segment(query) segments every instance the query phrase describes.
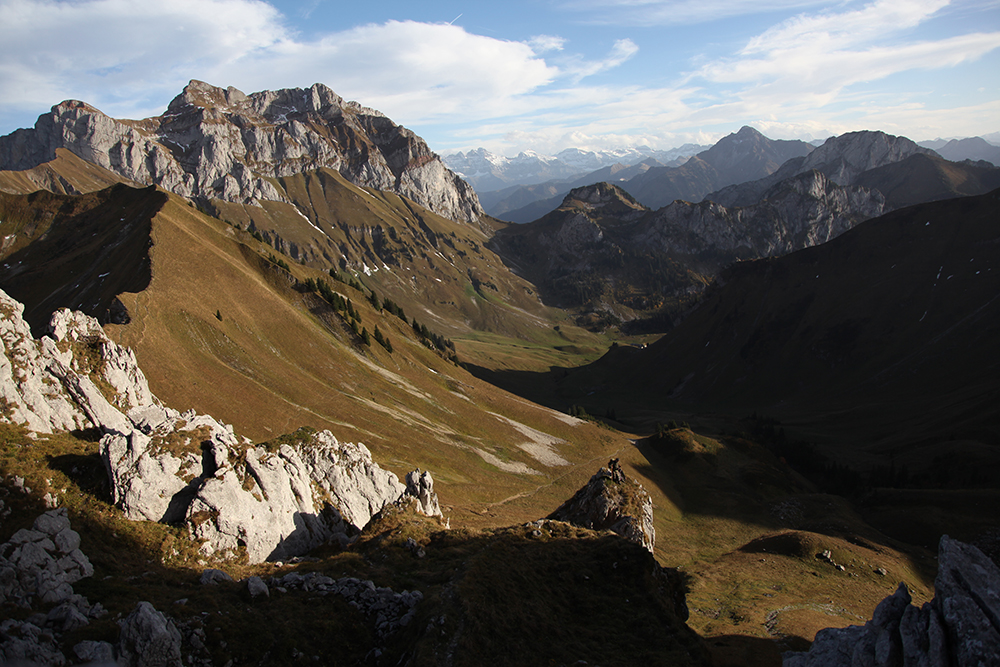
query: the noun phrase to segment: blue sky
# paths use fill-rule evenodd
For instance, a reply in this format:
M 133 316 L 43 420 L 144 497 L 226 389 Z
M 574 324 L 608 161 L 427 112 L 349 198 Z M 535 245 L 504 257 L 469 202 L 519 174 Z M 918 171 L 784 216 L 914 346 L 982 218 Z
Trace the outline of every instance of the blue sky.
M 858 129 L 878 129 L 919 140 L 1000 132 L 1000 0 L 609 0 L 553 0 L 485 2 L 192 0 L 0 0 L 0 135 L 33 124 L 37 116 L 64 99 L 82 99 L 114 117 L 137 119 L 159 114 L 191 78 L 248 92 L 324 83 L 344 97 L 378 109 L 419 134 L 441 155 L 481 146 L 511 156 L 524 149 L 550 154 L 568 146 L 594 149 L 643 144 L 665 149 L 689 142 L 708 144 L 746 124 L 773 138 L 817 139 Z

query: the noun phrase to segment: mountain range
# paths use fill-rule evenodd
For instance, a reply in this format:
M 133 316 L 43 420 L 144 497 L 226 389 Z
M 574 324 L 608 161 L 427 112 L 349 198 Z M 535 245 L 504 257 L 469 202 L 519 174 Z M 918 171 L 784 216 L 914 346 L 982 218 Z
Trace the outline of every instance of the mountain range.
M 705 147 L 692 144 L 686 144 L 677 148 L 666 150 L 655 150 L 645 146 L 595 151 L 570 148 L 551 156 L 525 151 L 511 158 L 492 153 L 483 148 L 447 155 L 442 159 L 445 164 L 472 185 L 480 195 L 513 186 L 538 184 L 546 181 L 579 178 L 585 174 L 615 165 L 629 166 L 643 161 L 654 160 L 662 164 L 674 163 L 679 164 Z
M 603 181 L 617 184 L 649 208 L 658 208 L 678 199 L 695 202 L 713 198 L 724 205 L 733 205 L 727 186 L 768 177 L 791 157 L 799 157 L 827 142 L 774 142 L 748 126 L 738 132 L 723 138 L 715 146 L 699 151 L 689 163 L 668 163 L 648 159 L 627 168 L 621 164 L 579 176 L 574 179 L 555 179 L 533 184 L 513 185 L 499 190 L 479 191 L 483 206 L 490 215 L 517 223 L 530 222 L 557 208 L 570 189 Z M 907 154 L 949 146 L 940 156 L 952 162 L 985 160 L 995 166 L 1000 159 L 1000 149 L 978 137 L 959 140 L 923 142 L 917 146 L 904 137 Z M 821 152 L 804 169 L 811 169 L 830 153 L 840 153 L 848 149 L 843 144 L 847 139 L 845 135 Z M 794 170 L 790 164 L 782 174 L 761 183 L 761 187 L 743 199 L 752 204 L 768 186 L 792 174 Z M 882 162 L 896 161 L 896 157 L 883 153 Z M 836 182 L 844 184 L 847 174 L 842 174 Z M 686 146 L 694 151 L 705 147 Z M 856 161 L 860 156 L 847 157 Z M 979 165 L 988 169 L 990 165 Z
M 934 598 L 935 546 L 945 533 L 999 557 L 995 353 L 1000 170 L 981 162 L 951 162 L 903 138 L 870 131 L 834 137 L 819 145 L 771 141 L 747 127 L 677 166 L 602 167 L 607 178 L 573 188 L 552 212 L 519 226 L 488 217 L 474 192 L 410 131 L 322 86 L 252 94 L 193 81 L 159 118 L 114 120 L 82 102 L 62 102 L 31 128 L 0 138 L 0 361 L 0 563 L 3 603 L 24 602 L 0 632 L 1 659 L 98 656 L 131 665 L 156 628 L 171 664 L 574 664 L 777 665 L 783 650 L 805 650 L 821 628 L 865 622 L 903 580 L 917 604 Z M 705 199 L 648 206 L 624 187 L 640 176 L 651 192 L 704 191 Z

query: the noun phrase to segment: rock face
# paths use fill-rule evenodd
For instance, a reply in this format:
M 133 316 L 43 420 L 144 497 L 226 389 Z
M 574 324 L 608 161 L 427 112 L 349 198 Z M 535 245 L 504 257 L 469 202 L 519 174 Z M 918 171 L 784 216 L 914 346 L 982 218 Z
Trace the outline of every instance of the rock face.
M 24 306 L 0 290 L 0 341 L 4 354 L 0 358 L 0 400 L 4 400 L 8 421 L 23 424 L 31 431 L 42 432 L 99 427 L 108 432 L 124 433 L 131 429 L 122 412 L 153 403 L 153 398 L 132 352 L 119 346 L 107 338 L 97 321 L 82 314 L 62 309 L 53 314 L 49 335 L 35 341 L 22 315 Z
M 612 459 L 607 468 L 602 468 L 591 478 L 589 482 L 546 519 L 563 521 L 594 530 L 610 530 L 633 542 L 641 545 L 652 553 L 655 546 L 655 533 L 652 502 L 647 492 L 639 483 L 626 477 L 616 459 Z
M 713 254 L 722 257 L 758 258 L 782 255 L 828 241 L 863 221 L 881 215 L 885 207 L 885 197 L 877 191 L 855 186 L 842 187 L 819 171 L 809 171 L 779 183 L 766 192 L 758 204 L 736 208 L 728 208 L 709 200 L 696 204 L 677 201 L 656 212 L 644 230 L 631 239 L 633 243 L 688 255 Z
M 355 184 L 399 193 L 447 218 L 475 223 L 484 214 L 473 189 L 445 166 L 420 138 L 376 111 L 345 100 L 321 83 L 306 89 L 286 89 L 246 95 L 234 88 L 223 89 L 193 80 L 161 116 L 138 121 L 113 119 L 81 101 L 65 101 L 38 119 L 34 129 L 22 129 L 0 139 L 0 169 L 25 170 L 53 159 L 57 148 L 65 148 L 81 158 L 137 182 L 156 185 L 186 197 L 256 204 L 263 200 L 283 200 L 279 192 L 267 179 L 328 167 L 334 169 Z
M 401 498 L 407 490 L 395 475 L 382 469 L 372 461 L 370 453 L 363 444 L 340 443 L 328 430 L 307 435 L 292 444 L 235 448 L 214 443 L 206 446 L 204 474 L 188 484 L 189 494 L 182 488 L 174 491 L 173 502 L 180 504 L 191 498 L 183 513 L 195 537 L 207 540 L 203 551 L 225 556 L 244 546 L 251 562 L 285 559 L 332 540 L 345 541 L 362 529 L 376 512 Z M 174 490 L 184 482 L 175 475 Z M 137 476 L 135 482 L 141 485 L 143 477 Z
M 801 141 L 771 140 L 752 128 L 745 126 L 737 132 L 727 136 L 710 148 L 697 154 L 683 165 L 675 168 L 652 168 L 625 183 L 627 191 L 645 205 L 656 209 L 679 199 L 700 202 L 708 193 L 726 186 L 768 176 L 789 160 L 800 159 L 813 151 L 813 146 Z
M 378 467 L 364 444 L 340 443 L 330 432 L 298 431 L 290 442 L 255 446 L 210 416 L 179 412 L 160 404 L 150 391 L 133 353 L 109 340 L 95 319 L 63 309 L 52 316 L 49 335 L 35 341 L 21 315 L 24 307 L 0 291 L 0 338 L 5 354 L 0 357 L 0 395 L 5 401 L 5 420 L 26 425 L 29 430 L 41 432 L 96 427 L 104 432 L 99 448 L 111 483 L 112 500 L 130 519 L 186 523 L 194 537 L 205 541 L 203 552 L 226 557 L 244 548 L 251 562 L 292 557 L 331 540 L 345 541 L 367 524 L 373 514 L 406 495 L 407 487 L 393 474 Z M 441 516 L 430 473 L 415 473 L 407 481 L 423 513 Z
M 953 667 L 1000 665 L 1000 568 L 975 547 L 943 536 L 939 546 L 939 568 L 935 583 L 935 599 L 919 608 L 910 604 L 911 598 L 904 584 L 878 605 L 871 620 L 863 626 L 852 626 L 841 629 L 830 628 L 820 631 L 808 652 L 784 654 L 784 667 L 856 667 L 871 665 L 883 667 Z
M 706 199 L 728 206 L 748 206 L 756 203 L 766 196 L 767 192 L 785 180 L 813 171 L 821 172 L 832 182 L 841 186 L 855 185 L 861 174 L 872 169 L 899 162 L 918 153 L 934 155 L 933 151 L 922 147 L 904 137 L 899 137 L 876 131 L 861 131 L 830 138 L 806 156 L 790 159 L 771 174 L 757 180 L 741 182 L 706 195 Z

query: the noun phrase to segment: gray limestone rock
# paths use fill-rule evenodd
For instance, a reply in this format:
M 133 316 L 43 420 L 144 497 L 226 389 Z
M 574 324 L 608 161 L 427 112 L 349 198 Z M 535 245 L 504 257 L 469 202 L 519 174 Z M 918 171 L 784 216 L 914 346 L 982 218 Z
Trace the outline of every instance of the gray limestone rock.
M 377 466 L 364 444 L 341 443 L 328 431 L 309 433 L 293 445 L 255 446 L 237 437 L 232 427 L 191 411 L 182 413 L 161 405 L 151 393 L 132 352 L 113 344 L 93 318 L 63 309 L 52 315 L 49 336 L 35 341 L 22 317 L 23 306 L 0 291 L 0 397 L 11 407 L 8 419 L 40 432 L 98 426 L 105 432 L 99 449 L 109 477 L 113 502 L 131 519 L 187 523 L 194 538 L 206 540 L 203 552 L 226 556 L 244 548 L 251 562 L 292 557 L 331 540 L 343 542 L 363 528 L 378 511 L 399 499 L 407 490 L 394 474 Z M 71 583 L 93 572 L 88 560 L 79 551 L 79 535 L 71 530 L 63 509 L 41 516 L 32 530 L 16 533 L 0 569 L 0 592 L 21 600 L 24 585 L 13 586 L 19 571 L 59 572 L 59 576 L 44 576 L 28 588 L 53 604 L 72 594 Z M 440 511 L 429 472 L 409 480 L 422 512 L 440 517 Z M 107 397 L 97 386 L 112 387 Z M 95 352 L 102 363 L 92 363 Z M 87 354 L 75 353 L 83 345 Z
M 547 518 L 559 521 L 564 521 L 595 530 L 610 530 L 633 542 L 641 545 L 652 553 L 655 546 L 655 533 L 652 502 L 647 491 L 637 482 L 626 477 L 616 459 L 612 459 L 607 468 L 602 468 L 591 478 L 589 482 Z
M 110 643 L 103 641 L 84 640 L 74 645 L 73 650 L 79 660 L 83 662 L 104 665 L 115 664 L 114 647 Z
M 61 309 L 52 315 L 49 335 L 35 340 L 23 318 L 23 306 L 0 290 L 0 351 L 0 395 L 10 408 L 6 421 L 23 424 L 30 430 L 47 433 L 55 431 L 99 427 L 106 432 L 125 434 L 132 429 L 124 413 L 154 401 L 146 380 L 136 364 L 134 354 L 111 341 L 94 319 L 80 313 Z M 112 387 L 114 395 L 105 397 L 98 385 Z M 92 359 L 95 352 L 103 363 L 93 364 Z
M 218 569 L 205 569 L 199 579 L 199 583 L 202 585 L 216 585 L 225 582 L 233 582 L 234 580 L 230 575 L 223 571 Z
M 374 622 L 377 633 L 383 639 L 409 624 L 416 613 L 416 607 L 423 598 L 421 591 L 403 591 L 398 593 L 387 587 L 376 587 L 373 581 L 347 577 L 336 580 L 316 572 L 312 572 L 304 575 L 293 572 L 281 577 L 271 579 L 271 585 L 288 590 L 299 590 L 326 595 L 332 594 L 341 596 L 353 607 Z
M 878 605 L 871 620 L 866 625 L 820 631 L 808 652 L 784 653 L 784 667 L 825 667 L 829 666 L 860 667 L 870 665 L 882 667 L 958 667 L 1000 664 L 1000 569 L 977 548 L 943 536 L 939 546 L 939 568 L 935 583 L 935 599 L 919 608 L 911 605 L 911 600 L 904 584 Z
M 118 645 L 119 663 L 122 667 L 182 667 L 181 650 L 182 639 L 180 633 L 172 622 L 148 602 L 140 602 L 127 618 L 122 621 Z
M 44 512 L 36 519 L 32 530 L 20 530 L 7 542 L 0 546 L 0 603 L 7 602 L 29 606 L 36 600 L 48 604 L 57 604 L 73 598 L 72 584 L 93 574 L 93 567 L 85 555 L 78 549 L 79 537 L 70 527 L 65 507 Z M 69 534 L 75 535 L 76 539 L 67 541 L 61 538 Z M 53 534 L 60 539 L 50 539 Z M 88 611 L 90 606 L 83 603 Z
M 56 639 L 52 634 L 28 621 L 21 622 L 9 619 L 0 623 L 0 664 L 20 665 L 44 665 L 52 667 L 60 667 L 66 664 L 66 658 L 59 649 Z
M 476 223 L 484 213 L 472 187 L 448 169 L 420 138 L 376 111 L 345 100 L 321 83 L 306 89 L 267 91 L 246 95 L 234 88 L 222 89 L 194 80 L 171 103 L 164 115 L 137 123 L 114 120 L 84 102 L 66 100 L 38 119 L 33 129 L 20 130 L 0 139 L 0 169 L 24 170 L 53 159 L 57 148 L 63 148 L 88 161 L 139 183 L 154 184 L 186 197 L 215 198 L 257 206 L 261 200 L 279 201 L 283 198 L 270 179 L 322 168 L 334 169 L 354 184 L 396 192 L 447 218 Z
M 442 514 L 437 496 L 433 490 L 433 480 L 429 471 L 421 471 L 417 469 L 406 475 L 406 495 L 417 499 L 417 511 L 429 517 L 441 517 Z
M 252 600 L 263 597 L 269 597 L 269 590 L 267 586 L 259 576 L 251 576 L 246 580 L 247 590 Z

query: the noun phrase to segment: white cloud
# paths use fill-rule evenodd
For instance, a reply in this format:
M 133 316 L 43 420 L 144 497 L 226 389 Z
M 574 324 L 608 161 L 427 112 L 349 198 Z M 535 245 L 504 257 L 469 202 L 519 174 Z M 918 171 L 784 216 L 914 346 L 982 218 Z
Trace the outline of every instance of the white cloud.
M 574 0 L 562 3 L 562 8 L 585 15 L 584 21 L 600 24 L 638 26 L 647 27 L 657 25 L 693 24 L 746 15 L 793 10 L 827 3 L 824 0 Z
M 115 117 L 141 118 L 159 113 L 192 77 L 249 92 L 322 83 L 423 133 L 436 132 L 436 151 L 485 145 L 514 152 L 524 147 L 551 153 L 571 142 L 590 148 L 608 148 L 616 142 L 643 143 L 664 149 L 689 140 L 704 144 L 748 122 L 781 138 L 861 129 L 863 120 L 889 127 L 893 111 L 929 130 L 941 121 L 941 136 L 960 133 L 947 128 L 947 112 L 927 110 L 928 91 L 882 90 L 882 81 L 912 70 L 930 71 L 973 61 L 1000 47 L 1000 32 L 977 32 L 934 37 L 919 28 L 940 16 L 946 0 L 847 0 L 836 9 L 798 15 L 746 39 L 727 57 L 700 62 L 688 75 L 665 73 L 631 38 L 618 39 L 603 57 L 583 57 L 565 37 L 542 33 L 522 42 L 472 34 L 456 24 L 401 21 L 364 25 L 305 39 L 272 5 L 256 0 L 175 0 L 169 3 L 141 3 L 129 0 L 0 0 L 0 127 L 7 126 L 14 110 L 31 109 L 35 115 L 67 97 L 85 100 Z M 574 3 L 586 18 L 602 7 L 635 17 L 641 13 L 663 22 L 692 21 L 816 4 L 812 0 L 710 1 L 619 0 L 609 3 Z M 996 121 L 973 109 L 982 96 L 951 103 L 991 130 Z M 615 69 L 615 77 L 595 77 Z
M 177 82 L 186 79 L 184 73 L 211 64 L 230 62 L 260 49 L 271 49 L 288 38 L 279 13 L 272 6 L 255 0 L 178 0 L 168 3 L 116 0 L 89 0 L 81 2 L 57 2 L 50 0 L 5 0 L 0 6 L 0 97 L 6 106 L 44 108 L 70 97 L 112 104 L 120 109 L 140 109 L 152 98 L 162 100 L 167 89 L 178 93 Z
M 930 18 L 946 4 L 945 0 L 879 0 L 860 9 L 836 14 L 828 11 L 815 16 L 803 15 L 789 19 L 753 38 L 734 56 L 706 64 L 691 76 L 691 80 L 703 79 L 711 84 L 727 86 L 728 108 L 742 110 L 744 117 L 775 115 L 788 117 L 821 110 L 846 101 L 862 86 L 905 72 L 946 68 L 973 61 L 1000 47 L 1000 32 L 970 33 L 935 40 L 909 41 L 899 36 Z M 868 96 L 877 98 L 877 92 L 869 91 Z
M 323 82 L 341 94 L 411 123 L 460 113 L 481 117 L 523 112 L 529 108 L 519 98 L 557 79 L 562 73 L 535 52 L 562 48 L 561 37 L 542 36 L 529 44 L 470 34 L 459 26 L 401 21 L 364 25 L 305 42 L 285 26 L 283 16 L 271 5 L 255 0 L 175 0 L 169 3 L 142 3 L 125 0 L 85 0 L 69 3 L 50 0 L 5 0 L 0 6 L 0 109 L 44 109 L 66 98 L 82 99 L 117 117 L 156 113 L 194 77 L 221 86 L 231 85 L 248 92 Z
M 815 15 L 798 15 L 779 24 L 752 39 L 742 51 L 743 55 L 781 50 L 809 49 L 813 51 L 843 48 L 852 45 L 884 40 L 892 34 L 918 25 L 949 4 L 949 0 L 878 0 L 860 9 L 841 13 L 825 12 Z
M 620 39 L 615 42 L 610 52 L 604 59 L 597 61 L 587 61 L 579 59 L 570 62 L 566 68 L 574 81 L 578 82 L 584 78 L 618 67 L 633 57 L 639 51 L 639 47 L 630 39 Z
M 536 35 L 529 40 L 528 43 L 536 54 L 539 54 L 551 51 L 563 51 L 566 41 L 563 37 L 548 35 Z

